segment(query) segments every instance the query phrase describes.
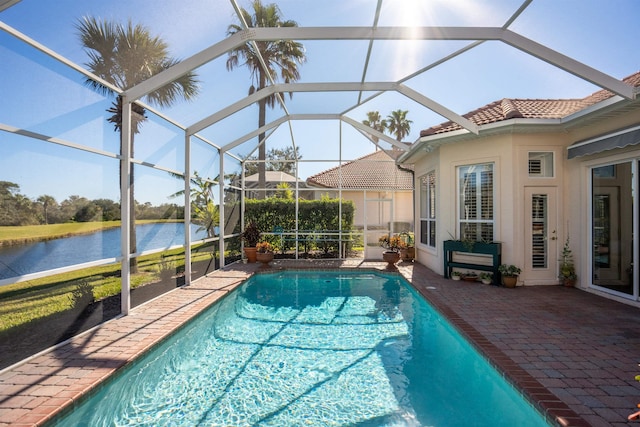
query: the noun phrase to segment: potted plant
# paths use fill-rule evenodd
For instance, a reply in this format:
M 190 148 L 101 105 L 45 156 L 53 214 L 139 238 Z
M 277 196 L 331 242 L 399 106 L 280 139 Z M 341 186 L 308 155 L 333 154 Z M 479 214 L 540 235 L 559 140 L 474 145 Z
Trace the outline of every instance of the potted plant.
M 379 245 L 388 250 L 383 252 L 383 259 L 387 262 L 389 267 L 393 267 L 400 258 L 399 250 L 402 245 L 401 239 L 396 235 L 391 236 L 389 235 L 384 235 L 379 238 Z
M 461 272 L 457 271 L 453 271 L 451 274 L 451 276 L 452 280 L 456 280 L 457 281 L 461 280 L 462 274 Z
M 246 256 L 249 263 L 253 263 L 256 262 L 256 246 L 260 239 L 261 233 L 257 226 L 254 222 L 250 222 L 246 227 L 242 234 L 242 238 L 245 242 L 244 251 Z
M 493 277 L 491 273 L 487 272 L 482 272 L 479 276 L 480 279 L 483 284 L 491 284 L 493 279 Z
M 562 252 L 560 260 L 559 273 L 559 279 L 563 285 L 569 287 L 573 287 L 577 279 L 573 257 L 572 251 L 570 247 L 570 242 L 569 237 L 567 237 Z
M 470 271 L 464 274 L 463 273 L 462 279 L 465 281 L 474 282 L 478 280 L 479 276 L 474 272 L 473 272 Z
M 507 264 L 501 264 L 498 269 L 501 274 L 502 284 L 506 287 L 511 288 L 515 287 L 518 279 L 519 274 L 521 273 L 521 269 L 515 265 Z
M 414 234 L 409 232 L 404 232 L 399 235 L 402 243 L 402 247 L 400 249 L 400 256 L 403 261 L 413 261 L 415 257 Z
M 256 255 L 257 261 L 261 262 L 265 267 L 272 261 L 274 257 L 273 246 L 268 242 L 265 241 L 257 243 L 256 248 Z

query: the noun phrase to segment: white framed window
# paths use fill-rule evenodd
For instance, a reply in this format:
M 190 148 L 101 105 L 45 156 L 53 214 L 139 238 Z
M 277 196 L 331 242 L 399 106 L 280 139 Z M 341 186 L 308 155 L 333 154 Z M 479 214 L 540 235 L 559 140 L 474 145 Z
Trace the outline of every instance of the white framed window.
M 529 152 L 528 159 L 528 173 L 530 177 L 553 178 L 554 174 L 554 152 Z
M 465 240 L 484 241 L 494 241 L 494 165 L 490 163 L 458 167 L 458 191 L 459 209 L 458 218 L 460 238 Z
M 436 177 L 435 170 L 420 177 L 420 243 L 435 248 L 436 244 Z

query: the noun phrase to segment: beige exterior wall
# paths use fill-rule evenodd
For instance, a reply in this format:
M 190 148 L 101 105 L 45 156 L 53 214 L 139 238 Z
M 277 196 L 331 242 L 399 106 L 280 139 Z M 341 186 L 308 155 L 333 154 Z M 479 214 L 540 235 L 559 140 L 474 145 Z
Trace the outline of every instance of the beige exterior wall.
M 429 153 L 415 154 L 411 160 L 415 169 L 416 204 L 415 209 L 417 243 L 416 248 L 416 260 L 443 275 L 443 261 L 442 241 L 459 237 L 457 218 L 457 167 L 471 164 L 494 163 L 494 178 L 495 240 L 502 242 L 502 261 L 524 268 L 520 278 L 520 285 L 558 284 L 557 279 L 536 277 L 536 273 L 527 267 L 531 263 L 526 260 L 529 210 L 526 201 L 532 192 L 551 192 L 555 197 L 554 225 L 557 238 L 553 241 L 555 252 L 554 259 L 549 259 L 550 267 L 557 273 L 558 261 L 566 236 L 570 235 L 579 281 L 578 286 L 587 289 L 591 284 L 589 243 L 591 238 L 590 210 L 590 167 L 632 158 L 640 158 L 640 149 L 639 145 L 567 160 L 567 147 L 576 142 L 640 124 L 640 114 L 636 111 L 614 118 L 608 118 L 590 126 L 534 127 L 524 130 L 511 129 L 505 133 L 445 143 Z M 420 219 L 420 177 L 431 171 L 436 171 L 437 217 L 437 241 L 435 249 L 419 243 Z M 529 152 L 554 152 L 554 176 L 548 178 L 530 177 L 528 171 Z
M 413 191 L 391 191 L 366 190 L 366 200 L 378 199 L 387 200 L 393 203 L 393 219 L 391 213 L 384 210 L 377 210 L 369 212 L 370 221 L 377 223 L 384 223 L 392 221 L 398 222 L 407 222 L 413 226 Z M 354 217 L 354 225 L 358 227 L 364 226 L 367 207 L 365 205 L 365 190 L 342 190 L 342 198 L 346 200 L 353 201 L 356 209 Z M 323 191 L 316 192 L 316 198 L 320 199 L 321 195 L 327 194 L 331 197 L 338 197 L 338 191 L 332 190 Z

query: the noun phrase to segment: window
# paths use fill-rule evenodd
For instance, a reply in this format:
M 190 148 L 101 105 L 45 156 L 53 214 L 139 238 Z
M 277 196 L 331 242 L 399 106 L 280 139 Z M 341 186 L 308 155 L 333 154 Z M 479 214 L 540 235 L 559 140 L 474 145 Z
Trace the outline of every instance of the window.
M 436 244 L 436 187 L 435 189 L 436 179 L 435 172 L 430 172 L 420 178 L 420 242 L 428 246 L 435 248 Z
M 553 177 L 553 152 L 530 152 L 528 162 L 529 177 L 539 177 L 548 178 Z
M 459 234 L 461 239 L 479 241 L 494 241 L 494 223 L 493 164 L 481 164 L 479 165 L 464 166 L 458 168 L 459 192 Z

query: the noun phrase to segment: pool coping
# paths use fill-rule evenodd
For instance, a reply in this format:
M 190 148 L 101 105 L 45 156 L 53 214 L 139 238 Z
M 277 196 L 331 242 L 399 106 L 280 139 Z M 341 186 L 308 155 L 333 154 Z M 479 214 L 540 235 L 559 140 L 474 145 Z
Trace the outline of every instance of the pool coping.
M 474 327 L 447 305 L 433 298 L 427 290 L 411 285 L 450 323 L 454 326 L 457 330 L 488 362 L 492 366 L 534 406 L 540 414 L 550 422 L 562 427 L 587 427 L 591 425 L 582 418 L 565 403 L 522 368 L 501 350 L 487 339 Z
M 133 309 L 129 315 L 112 319 L 61 344 L 10 367 L 0 372 L 0 426 L 29 427 L 48 425 L 61 417 L 85 399 L 100 390 L 107 380 L 122 372 L 138 358 L 171 336 L 228 293 L 253 275 L 289 269 L 312 270 L 352 270 L 399 274 L 437 310 L 523 395 L 548 421 L 559 426 L 585 427 L 590 425 L 563 402 L 492 343 L 444 302 L 439 300 L 424 284 L 414 282 L 414 267 L 433 273 L 425 267 L 415 264 L 389 269 L 384 262 L 323 262 L 317 263 L 285 261 L 266 268 L 252 264 L 235 263 Z

